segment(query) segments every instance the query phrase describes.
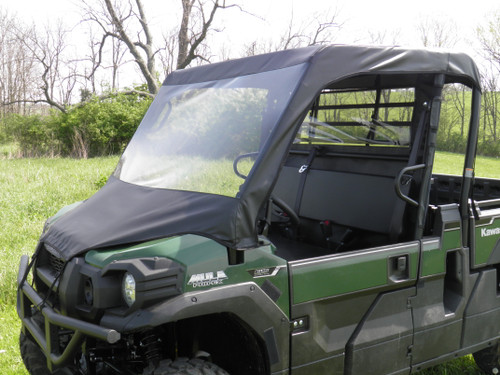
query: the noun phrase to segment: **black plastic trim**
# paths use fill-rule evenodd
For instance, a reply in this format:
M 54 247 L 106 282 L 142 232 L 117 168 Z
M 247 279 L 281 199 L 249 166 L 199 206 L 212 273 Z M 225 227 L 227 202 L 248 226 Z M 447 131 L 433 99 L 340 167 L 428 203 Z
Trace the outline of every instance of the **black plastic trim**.
M 120 340 L 121 334 L 115 330 L 62 315 L 46 304 L 29 283 L 18 276 L 18 300 L 17 311 L 22 323 L 24 329 L 28 330 L 46 356 L 49 369 L 63 365 L 72 358 L 84 339 L 85 335 L 113 344 Z M 57 334 L 56 326 L 74 331 L 70 341 L 62 353 L 58 353 L 52 346 L 54 339 L 53 334 Z M 39 326 L 32 318 L 32 305 L 43 315 L 44 319 L 45 329 Z M 27 256 L 22 256 L 19 269 L 19 275 L 25 275 L 28 270 Z
M 266 342 L 265 332 L 272 328 L 274 332 L 280 362 L 271 365 L 271 372 L 280 371 L 288 367 L 290 337 L 289 319 L 285 314 L 257 284 L 251 282 L 215 288 L 208 290 L 185 293 L 153 306 L 139 310 L 127 316 L 118 316 L 108 309 L 101 320 L 101 325 L 111 327 L 120 332 L 128 332 L 157 327 L 167 323 L 179 321 L 184 319 L 225 312 L 233 314 L 246 323 L 262 340 Z M 267 348 L 269 356 L 272 348 Z

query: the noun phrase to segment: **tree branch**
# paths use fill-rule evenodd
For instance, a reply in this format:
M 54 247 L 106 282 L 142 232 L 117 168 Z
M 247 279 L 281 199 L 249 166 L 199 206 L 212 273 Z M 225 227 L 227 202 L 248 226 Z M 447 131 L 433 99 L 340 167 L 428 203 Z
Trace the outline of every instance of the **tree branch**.
M 215 14 L 218 8 L 220 8 L 218 0 L 214 1 L 208 20 L 205 20 L 205 16 L 203 8 L 203 4 L 198 0 L 203 21 L 202 29 L 201 32 L 196 35 L 194 39 L 190 44 L 190 46 L 186 53 L 184 58 L 182 60 L 180 53 L 177 65 L 177 69 L 183 69 L 189 65 L 197 56 L 195 51 L 206 37 L 209 30 L 214 19 Z M 191 2 L 191 9 L 194 2 L 193 0 Z M 183 0 L 184 5 L 185 0 Z
M 119 39 L 123 41 L 127 46 L 130 52 L 133 56 L 142 73 L 146 80 L 150 93 L 155 94 L 158 92 L 158 84 L 156 80 L 156 73 L 154 69 L 154 59 L 152 58 L 151 47 L 145 49 L 147 59 L 146 63 L 136 47 L 136 42 L 132 41 L 126 31 L 122 20 L 118 17 L 114 8 L 110 0 L 104 0 L 113 24 L 116 28 L 119 35 Z M 152 41 L 145 19 L 142 19 L 143 27 L 145 34 L 147 31 L 147 40 Z M 140 0 L 136 0 L 136 4 L 138 4 L 141 15 L 144 15 L 141 2 Z

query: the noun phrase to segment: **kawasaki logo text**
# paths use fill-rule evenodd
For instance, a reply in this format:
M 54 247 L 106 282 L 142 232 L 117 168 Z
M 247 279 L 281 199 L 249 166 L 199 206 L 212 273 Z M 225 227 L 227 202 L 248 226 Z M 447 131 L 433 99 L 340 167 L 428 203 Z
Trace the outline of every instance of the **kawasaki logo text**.
M 492 229 L 482 228 L 481 231 L 481 237 L 486 237 L 496 235 L 500 235 L 500 227 Z

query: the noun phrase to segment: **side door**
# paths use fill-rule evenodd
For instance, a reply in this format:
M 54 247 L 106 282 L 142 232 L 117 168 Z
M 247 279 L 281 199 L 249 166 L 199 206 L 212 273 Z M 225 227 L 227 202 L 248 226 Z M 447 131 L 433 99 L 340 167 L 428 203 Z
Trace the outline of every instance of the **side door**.
M 413 331 L 412 312 L 408 301 L 415 295 L 420 250 L 421 246 L 419 241 L 366 249 L 316 258 L 289 262 L 291 293 L 291 315 L 292 319 L 291 354 L 292 374 L 355 374 L 366 373 L 368 368 L 370 374 L 409 373 L 411 363 L 410 352 L 413 341 Z
M 496 198 L 500 193 L 500 181 L 488 181 L 484 179 L 476 183 L 482 183 L 484 188 L 487 182 L 496 187 L 496 194 L 481 201 L 473 201 L 475 214 L 470 216 L 470 248 L 471 252 L 470 262 L 471 274 L 477 276 L 477 280 L 471 293 L 464 314 L 463 347 L 470 347 L 480 343 L 497 341 L 500 335 L 500 198 Z
M 469 250 L 462 246 L 462 233 L 461 220 L 458 204 L 451 204 L 438 206 L 435 222 L 434 236 L 422 239 L 422 249 L 419 279 L 416 296 L 411 301 L 414 323 L 414 341 L 412 351 L 412 368 L 417 371 L 449 359 L 455 358 L 455 354 L 459 353 L 463 343 L 464 310 L 468 299 L 477 276 L 469 274 Z

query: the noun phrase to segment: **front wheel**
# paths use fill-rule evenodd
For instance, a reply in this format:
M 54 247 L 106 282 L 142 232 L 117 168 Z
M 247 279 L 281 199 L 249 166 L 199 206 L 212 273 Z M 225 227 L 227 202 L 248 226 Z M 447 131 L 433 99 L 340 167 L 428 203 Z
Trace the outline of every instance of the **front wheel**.
M 184 358 L 179 358 L 173 361 L 171 360 L 162 360 L 152 373 L 148 372 L 146 373 L 153 375 L 229 375 L 226 371 L 214 364 L 197 358 L 192 359 Z
M 479 351 L 473 354 L 474 359 L 477 365 L 483 372 L 487 374 L 491 374 L 495 375 L 500 373 L 500 351 L 499 342 L 497 344 L 486 348 Z
M 22 358 L 26 368 L 31 375 L 70 375 L 75 374 L 74 369 L 69 367 L 64 367 L 60 369 L 55 370 L 54 372 L 50 372 L 47 366 L 47 361 L 45 356 L 37 344 L 28 336 L 21 332 L 20 335 L 20 350 Z

